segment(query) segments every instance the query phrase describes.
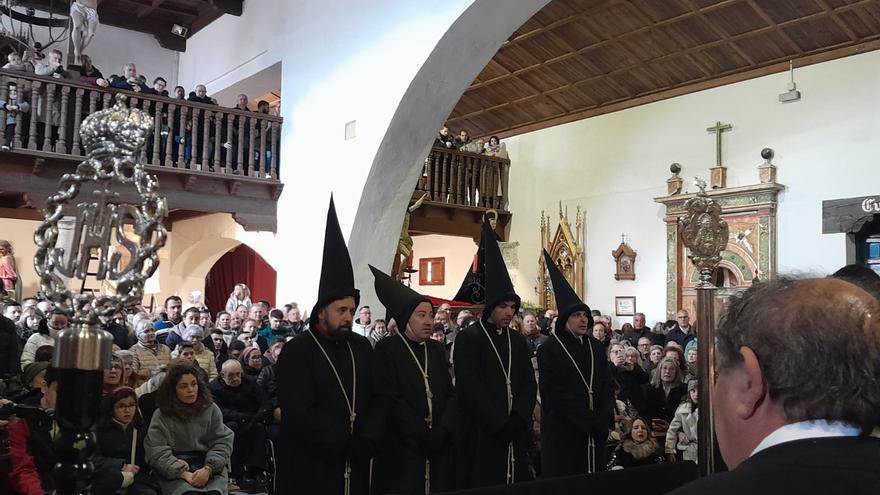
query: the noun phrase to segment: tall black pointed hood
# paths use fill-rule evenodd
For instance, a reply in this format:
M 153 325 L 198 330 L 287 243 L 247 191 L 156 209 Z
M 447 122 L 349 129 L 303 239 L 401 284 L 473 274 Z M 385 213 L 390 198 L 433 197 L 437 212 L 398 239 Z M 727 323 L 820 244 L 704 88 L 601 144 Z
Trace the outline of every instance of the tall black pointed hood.
M 408 287 L 371 265 L 368 265 L 375 278 L 375 291 L 380 301 L 394 318 L 394 319 L 402 333 L 405 329 L 410 317 L 418 305 L 424 302 L 432 302 L 427 298 Z
M 545 263 L 551 280 L 558 311 L 557 328 L 565 328 L 568 318 L 574 313 L 578 311 L 586 311 L 588 318 L 588 329 L 592 329 L 593 323 L 593 319 L 590 307 L 583 302 L 559 270 L 551 256 L 545 249 L 543 252 Z
M 518 312 L 521 302 L 520 297 L 515 293 L 514 288 L 499 247 L 497 236 L 487 220 L 483 224 L 480 244 L 484 244 L 485 282 L 485 308 L 483 314 L 483 320 L 487 319 L 494 307 L 505 301 L 514 301 L 516 306 L 515 312 Z
M 354 285 L 354 276 L 351 260 L 339 224 L 332 195 L 331 196 L 326 222 L 322 268 L 320 277 L 318 298 L 311 314 L 311 326 L 316 322 L 318 311 L 332 302 L 347 297 L 353 297 L 357 306 L 359 302 L 359 292 Z

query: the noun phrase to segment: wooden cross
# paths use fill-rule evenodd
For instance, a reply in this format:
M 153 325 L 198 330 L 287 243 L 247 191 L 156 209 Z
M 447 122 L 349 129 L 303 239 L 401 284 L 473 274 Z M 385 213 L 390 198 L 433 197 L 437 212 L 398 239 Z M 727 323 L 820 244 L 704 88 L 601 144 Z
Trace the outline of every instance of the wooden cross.
M 716 167 L 722 167 L 721 151 L 722 149 L 722 134 L 724 131 L 731 130 L 732 126 L 729 124 L 723 124 L 718 120 L 715 125 L 715 126 L 707 128 L 708 132 L 716 134 Z

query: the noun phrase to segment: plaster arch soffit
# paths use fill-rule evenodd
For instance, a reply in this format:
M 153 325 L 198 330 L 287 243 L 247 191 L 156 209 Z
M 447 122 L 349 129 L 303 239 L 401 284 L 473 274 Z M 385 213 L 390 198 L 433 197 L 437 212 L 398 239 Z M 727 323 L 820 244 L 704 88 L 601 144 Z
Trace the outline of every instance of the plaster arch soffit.
M 366 265 L 370 263 L 387 272 L 391 267 L 392 258 L 413 189 L 432 144 L 436 132 L 450 114 L 466 89 L 485 67 L 510 35 L 551 0 L 479 0 L 471 3 L 443 35 L 408 86 L 391 120 L 375 156 L 364 185 L 348 245 L 361 247 L 351 253 L 357 284 L 365 301 L 376 302 L 373 286 L 373 278 Z

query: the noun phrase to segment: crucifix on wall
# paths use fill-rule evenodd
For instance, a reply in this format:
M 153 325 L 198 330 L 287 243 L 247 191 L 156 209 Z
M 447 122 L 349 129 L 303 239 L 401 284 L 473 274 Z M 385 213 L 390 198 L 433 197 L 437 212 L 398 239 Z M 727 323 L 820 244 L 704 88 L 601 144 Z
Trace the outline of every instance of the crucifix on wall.
M 715 167 L 710 168 L 710 185 L 712 189 L 726 188 L 726 168 L 722 163 L 722 132 L 732 130 L 731 124 L 723 124 L 718 120 L 714 126 L 707 128 L 707 132 L 716 134 L 716 163 Z

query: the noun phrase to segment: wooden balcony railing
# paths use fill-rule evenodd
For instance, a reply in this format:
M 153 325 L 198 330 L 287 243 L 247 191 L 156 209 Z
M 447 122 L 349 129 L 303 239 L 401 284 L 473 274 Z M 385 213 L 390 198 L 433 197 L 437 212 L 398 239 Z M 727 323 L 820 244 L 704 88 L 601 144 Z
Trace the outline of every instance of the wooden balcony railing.
M 430 201 L 456 205 L 501 210 L 506 210 L 508 203 L 507 189 L 510 163 L 509 159 L 434 147 L 426 160 L 422 176 L 416 190 L 426 192 Z
M 283 119 L 274 116 L 159 96 L 87 85 L 70 79 L 60 79 L 0 69 L 0 101 L 9 102 L 9 82 L 17 85 L 17 102 L 27 102 L 30 107 L 27 112 L 17 111 L 14 116 L 14 130 L 6 126 L 6 132 L 0 141 L 5 146 L 45 155 L 72 158 L 84 156 L 87 152 L 80 141 L 80 125 L 87 115 L 113 105 L 115 93 L 126 93 L 130 107 L 142 109 L 154 118 L 154 132 L 141 152 L 141 161 L 149 167 L 184 169 L 219 175 L 231 174 L 278 181 L 279 143 Z M 10 123 L 5 109 L 0 106 L 0 120 Z

